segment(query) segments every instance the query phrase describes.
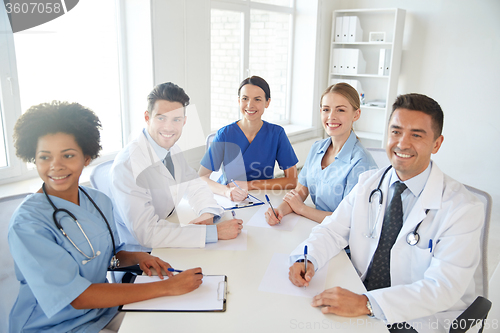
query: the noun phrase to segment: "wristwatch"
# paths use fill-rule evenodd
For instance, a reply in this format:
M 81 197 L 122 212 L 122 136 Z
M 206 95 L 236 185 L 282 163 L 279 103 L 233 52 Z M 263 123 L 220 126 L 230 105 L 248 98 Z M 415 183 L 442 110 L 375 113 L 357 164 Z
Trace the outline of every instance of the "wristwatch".
M 371 317 L 375 317 L 373 311 L 373 309 L 369 300 L 368 298 L 366 306 L 367 308 L 370 312 L 371 313 L 367 316 Z

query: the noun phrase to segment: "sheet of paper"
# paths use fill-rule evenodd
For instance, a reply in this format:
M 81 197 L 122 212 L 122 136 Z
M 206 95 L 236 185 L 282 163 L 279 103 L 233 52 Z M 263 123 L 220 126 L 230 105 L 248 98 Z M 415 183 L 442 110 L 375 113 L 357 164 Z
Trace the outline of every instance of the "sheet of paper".
M 242 230 L 240 234 L 234 239 L 228 240 L 219 240 L 215 243 L 210 243 L 206 244 L 205 249 L 208 250 L 216 250 L 239 251 L 247 251 L 247 230 Z
M 226 209 L 231 208 L 237 206 L 246 206 L 258 202 L 257 200 L 253 200 L 252 198 L 248 199 L 248 198 L 241 202 L 234 202 L 229 199 L 226 197 L 220 195 L 214 194 L 215 199 L 219 205 Z
M 284 217 L 281 221 L 281 223 L 277 225 L 271 226 L 266 222 L 264 214 L 270 206 L 267 205 L 262 205 L 261 207 L 244 226 L 249 226 L 267 228 L 273 228 L 279 230 L 292 231 L 295 226 L 298 222 L 299 216 L 294 213 L 289 214 Z
M 311 298 L 325 290 L 328 267 L 326 266 L 315 272 L 314 278 L 310 281 L 310 284 L 307 288 L 294 286 L 289 279 L 289 254 L 274 253 L 270 263 L 260 284 L 259 289 L 261 291 L 296 296 L 306 297 Z
M 203 277 L 203 283 L 195 290 L 186 294 L 177 296 L 166 296 L 129 304 L 123 306 L 121 311 L 215 311 L 223 309 L 224 287 L 224 282 L 225 276 L 221 275 L 209 275 Z M 158 276 L 154 276 L 150 277 L 141 275 L 136 277 L 135 283 L 147 283 L 161 281 Z

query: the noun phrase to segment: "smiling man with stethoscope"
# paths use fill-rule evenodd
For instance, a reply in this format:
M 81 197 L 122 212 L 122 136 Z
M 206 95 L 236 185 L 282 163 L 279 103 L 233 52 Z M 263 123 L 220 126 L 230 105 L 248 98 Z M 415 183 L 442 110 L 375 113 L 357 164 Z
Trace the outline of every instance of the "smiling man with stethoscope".
M 401 323 L 407 323 L 406 328 L 408 332 L 446 331 L 453 320 L 472 303 L 476 296 L 473 277 L 480 260 L 480 237 L 484 219 L 483 206 L 464 186 L 443 173 L 431 159 L 431 155 L 437 153 L 442 143 L 443 113 L 438 103 L 429 97 L 418 94 L 406 94 L 397 97 L 389 122 L 387 152 L 392 166 L 376 171 L 368 171 L 360 176 L 358 184 L 342 202 L 333 214 L 312 230 L 310 237 L 296 248 L 291 255 L 290 280 L 297 286 L 307 286 L 314 275 L 315 270 L 322 267 L 345 247 L 350 245 L 352 262 L 369 292 L 361 296 L 343 288 L 331 288 L 314 297 L 312 305 L 323 307 L 321 312 L 347 316 L 372 315 L 394 326 L 389 331 L 400 332 Z M 308 266 L 304 273 L 304 245 L 308 246 Z

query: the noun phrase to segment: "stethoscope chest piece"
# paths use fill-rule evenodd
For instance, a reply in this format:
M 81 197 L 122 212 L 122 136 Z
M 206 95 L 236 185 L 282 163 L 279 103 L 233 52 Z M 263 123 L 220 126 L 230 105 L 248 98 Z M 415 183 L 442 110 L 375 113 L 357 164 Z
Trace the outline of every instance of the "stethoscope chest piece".
M 408 234 L 406 238 L 407 243 L 411 246 L 415 246 L 419 241 L 420 237 L 419 234 L 413 231 L 409 233 Z

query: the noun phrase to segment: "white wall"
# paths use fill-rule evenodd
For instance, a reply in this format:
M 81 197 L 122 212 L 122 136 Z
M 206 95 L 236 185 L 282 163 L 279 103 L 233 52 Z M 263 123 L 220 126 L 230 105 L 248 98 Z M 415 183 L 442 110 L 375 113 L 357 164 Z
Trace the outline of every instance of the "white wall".
M 434 159 L 443 171 L 459 181 L 488 192 L 493 198 L 493 210 L 496 217 L 500 216 L 500 178 L 498 174 L 500 163 L 500 113 L 497 107 L 500 91 L 500 0 L 479 0 L 475 1 L 453 0 L 322 0 L 320 12 L 324 19 L 322 29 L 325 33 L 331 29 L 331 12 L 336 9 L 379 8 L 391 8 L 398 7 L 406 10 L 406 18 L 401 69 L 398 94 L 415 92 L 425 94 L 435 99 L 442 107 L 445 114 L 445 121 L 443 133 L 445 139 L 442 147 Z M 323 70 L 318 73 L 326 85 L 327 79 L 329 50 L 328 45 L 330 37 L 323 36 L 324 48 L 320 51 Z

